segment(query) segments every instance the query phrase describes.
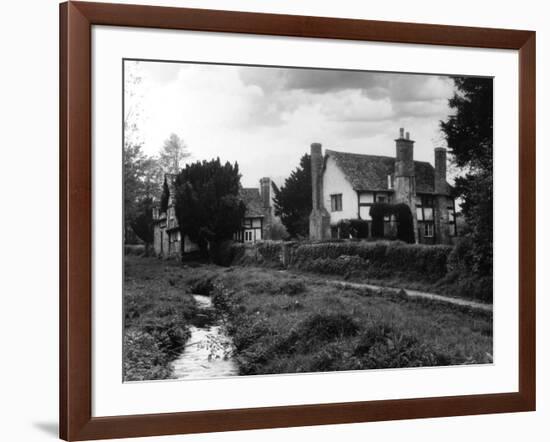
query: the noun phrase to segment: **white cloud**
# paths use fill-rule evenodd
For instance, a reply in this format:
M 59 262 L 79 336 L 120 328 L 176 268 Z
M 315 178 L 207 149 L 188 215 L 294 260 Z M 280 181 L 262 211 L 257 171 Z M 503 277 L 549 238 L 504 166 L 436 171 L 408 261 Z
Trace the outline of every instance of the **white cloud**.
M 217 157 L 240 164 L 244 186 L 256 186 L 261 176 L 286 177 L 297 165 L 300 157 L 308 151 L 311 142 L 320 141 L 325 147 L 357 152 L 394 155 L 394 140 L 400 127 L 406 127 L 416 141 L 415 157 L 420 160 L 433 161 L 433 147 L 441 142 L 437 124 L 449 114 L 448 101 L 454 91 L 450 78 L 437 76 L 312 70 L 213 65 L 139 62 L 136 67 L 143 81 L 134 87 L 134 98 L 126 101 L 140 108 L 139 135 L 148 154 L 155 154 L 173 131 L 186 141 L 195 160 Z

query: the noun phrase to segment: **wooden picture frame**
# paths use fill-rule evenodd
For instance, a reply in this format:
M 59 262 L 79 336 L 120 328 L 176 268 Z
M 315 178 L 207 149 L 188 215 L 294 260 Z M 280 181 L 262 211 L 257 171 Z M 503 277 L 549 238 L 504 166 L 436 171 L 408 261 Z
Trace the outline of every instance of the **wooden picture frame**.
M 97 3 L 68 2 L 60 5 L 60 437 L 66 440 L 114 438 L 361 422 L 526 411 L 535 410 L 535 91 L 535 32 L 523 31 L 314 17 Z M 91 209 L 92 198 L 91 89 L 91 29 L 93 25 L 120 26 L 318 38 L 519 50 L 519 214 L 519 391 L 507 393 L 341 403 L 123 416 L 92 417 L 92 327 L 91 254 L 92 250 Z

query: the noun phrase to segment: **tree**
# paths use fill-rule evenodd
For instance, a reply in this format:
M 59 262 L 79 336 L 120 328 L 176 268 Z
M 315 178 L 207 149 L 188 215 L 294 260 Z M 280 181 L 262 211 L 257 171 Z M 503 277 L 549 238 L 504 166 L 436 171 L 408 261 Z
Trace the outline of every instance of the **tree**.
M 137 204 L 137 215 L 131 220 L 130 225 L 135 233 L 145 244 L 145 255 L 148 256 L 150 252 L 150 247 L 154 239 L 154 232 L 152 210 L 153 212 L 154 200 L 150 197 L 144 197 Z
M 456 90 L 454 95 L 449 101 L 449 106 L 456 112 L 445 121 L 441 121 L 440 126 L 449 147 L 453 162 L 463 174 L 455 180 L 456 195 L 462 199 L 461 208 L 468 226 L 465 234 L 472 244 L 471 251 L 472 271 L 481 275 L 492 275 L 493 194 L 493 80 L 486 78 L 467 78 L 461 77 L 454 79 Z
M 284 185 L 279 189 L 274 182 L 272 185 L 274 196 L 274 209 L 275 215 L 279 216 L 282 222 L 291 237 L 307 237 L 309 233 L 309 218 L 312 208 L 312 191 L 310 154 L 305 154 L 300 161 L 299 167 L 296 168 L 285 181 Z
M 176 174 L 180 172 L 182 165 L 184 159 L 190 156 L 187 145 L 185 143 L 176 133 L 172 133 L 169 138 L 165 141 L 159 156 L 159 163 L 162 170 L 166 173 Z
M 147 249 L 152 241 L 152 207 L 160 195 L 161 172 L 157 160 L 143 153 L 142 148 L 143 143 L 139 129 L 143 121 L 142 103 L 143 93 L 139 62 L 128 62 L 125 71 L 124 88 L 125 98 L 124 121 L 124 145 L 123 156 L 124 178 L 124 191 L 125 243 L 132 243 L 136 241 L 136 237 L 145 242 Z
M 199 246 L 203 253 L 216 247 L 224 241 L 232 238 L 234 233 L 241 229 L 246 207 L 239 197 L 240 179 L 238 164 L 232 165 L 228 162 L 222 165 L 218 157 L 217 160 L 197 162 L 188 165 L 177 175 L 175 183 L 175 208 L 182 238 L 186 235 Z

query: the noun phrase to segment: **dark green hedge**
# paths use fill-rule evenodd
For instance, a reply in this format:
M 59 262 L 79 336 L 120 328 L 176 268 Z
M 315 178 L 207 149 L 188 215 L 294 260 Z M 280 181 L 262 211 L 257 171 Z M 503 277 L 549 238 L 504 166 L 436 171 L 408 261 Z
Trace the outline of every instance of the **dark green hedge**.
M 292 265 L 296 268 L 306 270 L 318 270 L 343 275 L 351 271 L 361 271 L 367 276 L 373 278 L 386 278 L 394 276 L 410 275 L 425 281 L 436 281 L 444 277 L 447 273 L 447 259 L 452 249 L 450 246 L 409 244 L 393 241 L 380 241 L 376 242 L 359 242 L 327 243 L 300 245 L 294 250 Z

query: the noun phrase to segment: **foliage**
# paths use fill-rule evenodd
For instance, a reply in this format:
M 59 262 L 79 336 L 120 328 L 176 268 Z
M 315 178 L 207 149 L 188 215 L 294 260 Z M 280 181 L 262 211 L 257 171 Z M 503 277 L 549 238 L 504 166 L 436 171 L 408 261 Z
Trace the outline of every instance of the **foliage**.
M 191 155 L 188 150 L 188 148 L 184 141 L 177 134 L 173 133 L 165 141 L 159 156 L 159 164 L 164 173 L 176 174 L 181 171 L 182 162 Z
M 160 204 L 160 211 L 161 213 L 165 213 L 167 212 L 170 195 L 169 187 L 167 182 L 166 175 L 163 182 L 163 187 Z
M 344 219 L 346 220 L 341 220 L 337 223 L 337 227 L 340 233 L 340 238 L 345 238 L 364 239 L 368 238 L 368 221 L 359 219 Z
M 394 294 L 385 290 L 360 290 L 338 287 L 325 281 L 323 277 L 296 275 L 255 268 L 236 268 L 229 272 L 220 273 L 215 270 L 203 270 L 207 276 L 214 278 L 213 303 L 227 318 L 227 328 L 235 346 L 234 354 L 241 375 L 309 372 L 486 363 L 492 361 L 492 315 L 487 312 L 479 312 L 446 303 Z M 298 282 L 303 283 L 297 294 L 290 288 Z
M 411 211 L 408 205 L 402 203 L 396 204 L 393 208 L 393 212 L 396 218 L 397 224 L 397 239 L 410 244 L 415 243 L 415 236 L 413 218 Z
M 462 199 L 461 208 L 468 226 L 465 235 L 471 238 L 470 260 L 471 264 L 469 271 L 485 277 L 492 275 L 493 225 L 492 213 L 493 203 L 493 184 L 492 180 L 493 164 L 493 80 L 489 78 L 474 78 L 458 77 L 454 79 L 456 91 L 453 97 L 449 101 L 449 105 L 455 113 L 439 124 L 446 139 L 455 164 L 464 174 L 455 180 L 456 194 Z
M 312 198 L 311 175 L 310 155 L 305 153 L 300 160 L 300 164 L 290 175 L 285 181 L 284 185 L 279 189 L 275 183 L 272 184 L 274 195 L 273 199 L 274 203 L 275 215 L 279 216 L 291 238 L 303 237 L 307 237 L 309 233 L 309 218 L 312 208 Z
M 124 308 L 124 381 L 163 379 L 171 377 L 170 363 L 180 354 L 190 334 L 189 326 L 196 316 L 196 305 L 191 295 L 185 294 L 185 287 L 178 275 L 178 267 L 165 267 L 164 261 L 134 256 L 125 256 Z
M 278 217 L 273 217 L 269 233 L 271 240 L 287 240 L 290 236 L 285 226 Z
M 294 252 L 293 267 L 305 270 L 344 276 L 351 272 L 359 272 L 370 278 L 382 278 L 390 276 L 401 275 L 424 281 L 436 281 L 447 275 L 447 258 L 452 249 L 450 246 L 437 245 L 437 246 L 384 241 L 370 242 L 361 241 L 356 242 L 305 244 L 298 246 Z
M 160 194 L 160 185 L 161 181 L 160 170 L 155 159 L 144 154 L 141 145 L 125 144 L 124 153 L 124 204 L 125 224 L 126 228 L 133 227 L 136 223 L 141 224 L 145 219 L 149 219 L 148 214 L 143 213 L 143 208 L 148 209 L 152 206 L 150 201 L 156 201 Z M 142 237 L 143 229 L 133 232 L 143 241 L 147 243 L 149 235 Z M 128 232 L 126 232 L 126 239 L 128 239 Z
M 397 224 L 397 239 L 407 243 L 414 243 L 415 241 L 414 227 L 412 214 L 409 206 L 403 203 L 396 204 L 382 203 L 376 203 L 371 206 L 369 213 L 372 219 L 372 236 L 376 238 L 384 238 L 384 221 L 385 217 L 395 216 Z
M 189 164 L 177 175 L 175 185 L 175 209 L 182 237 L 186 235 L 205 253 L 211 246 L 232 238 L 234 233 L 241 228 L 245 212 L 245 206 L 239 197 L 240 179 L 238 164 L 232 165 L 228 162 L 222 165 L 219 159 Z
M 145 254 L 149 254 L 149 248 L 154 239 L 153 216 L 153 207 L 154 203 L 152 198 L 147 197 L 138 201 L 137 206 L 136 215 L 130 222 L 131 227 L 138 237 L 145 242 Z
M 392 204 L 387 203 L 377 202 L 370 207 L 369 214 L 372 220 L 372 237 L 377 238 L 384 238 L 384 218 L 387 216 L 391 216 L 393 212 L 393 208 Z

